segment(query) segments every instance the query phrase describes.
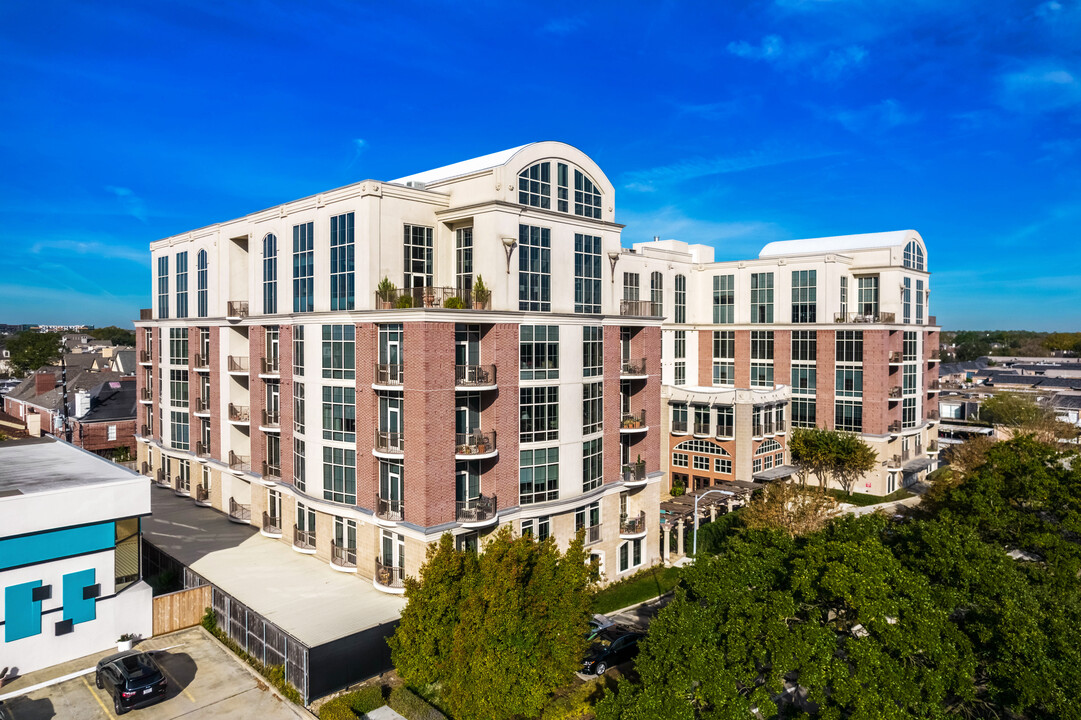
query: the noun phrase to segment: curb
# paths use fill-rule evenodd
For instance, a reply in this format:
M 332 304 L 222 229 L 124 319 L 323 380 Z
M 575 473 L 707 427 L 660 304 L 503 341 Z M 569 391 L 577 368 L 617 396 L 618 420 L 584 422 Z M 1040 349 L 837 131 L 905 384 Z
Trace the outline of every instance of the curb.
M 604 615 L 611 616 L 626 612 L 667 597 L 674 596 L 674 591 L 669 591 L 660 595 L 628 606 L 620 609 L 611 611 Z

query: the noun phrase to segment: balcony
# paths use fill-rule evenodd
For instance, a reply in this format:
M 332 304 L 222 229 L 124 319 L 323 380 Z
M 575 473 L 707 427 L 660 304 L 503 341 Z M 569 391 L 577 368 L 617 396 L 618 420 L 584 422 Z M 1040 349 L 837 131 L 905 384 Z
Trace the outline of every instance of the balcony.
M 140 403 L 152 403 L 153 399 L 153 394 L 152 389 L 147 387 L 140 388 L 139 399 Z
M 637 486 L 638 485 L 644 485 L 647 481 L 646 476 L 645 461 L 640 461 L 633 463 L 623 465 L 621 470 L 623 482 L 627 485 Z
M 498 452 L 496 445 L 496 431 L 487 431 L 475 430 L 470 433 L 456 433 L 456 441 L 455 453 L 456 459 L 483 459 L 496 456 Z
M 375 430 L 375 442 L 373 453 L 377 456 L 383 456 L 383 455 L 396 457 L 404 454 L 404 434 L 399 432 L 394 432 Z
M 642 510 L 636 515 L 623 515 L 620 519 L 620 537 L 624 539 L 634 539 L 642 537 L 646 534 L 645 514 Z
M 211 505 L 209 494 L 209 488 L 201 484 L 196 485 L 195 504 L 202 507 L 210 507 Z
M 201 354 L 194 355 L 193 366 L 196 371 L 205 372 L 209 371 L 209 356 Z
M 175 495 L 182 497 L 190 497 L 190 482 L 185 481 L 179 476 L 173 479 L 173 490 Z
M 902 398 L 902 388 L 899 386 L 893 386 L 889 388 L 888 395 L 889 400 L 898 400 Z
M 899 419 L 890 423 L 888 427 L 888 432 L 896 434 L 902 432 L 902 423 Z
M 141 468 L 140 470 L 141 474 L 148 477 L 152 475 L 152 470 L 149 464 L 145 461 L 141 463 Z
M 250 472 L 251 470 L 250 456 L 239 455 L 232 451 L 229 452 L 228 462 L 230 470 L 236 473 L 246 472 Z
M 937 355 L 933 355 L 929 357 L 928 356 L 927 361 L 928 363 L 932 364 L 941 362 L 941 358 Z
M 280 410 L 269 410 L 265 409 L 261 411 L 261 417 L 260 430 L 267 432 L 280 432 Z
M 684 435 L 688 434 L 688 422 L 684 420 L 673 420 L 671 423 L 670 433 L 678 435 Z
M 139 312 L 140 312 L 140 321 L 153 320 L 153 312 L 152 308 L 141 308 Z
M 466 391 L 488 390 L 496 389 L 496 369 L 494 365 L 455 365 L 455 386 L 457 390 Z
M 379 590 L 393 594 L 404 594 L 404 568 L 391 564 L 384 564 L 381 557 L 375 560 L 375 572 L 373 582 L 375 587 Z
M 626 413 L 622 414 L 620 424 L 620 434 L 642 433 L 647 431 L 646 417 L 645 408 L 637 413 Z
M 708 437 L 710 434 L 710 424 L 707 422 L 695 422 L 693 426 L 693 434 L 697 437 Z
M 481 310 L 489 309 L 490 301 L 490 292 L 481 297 L 470 290 L 460 290 L 454 287 L 436 286 L 409 288 L 396 288 L 385 293 L 377 291 L 375 295 L 375 307 L 382 310 L 419 308 L 428 309 Z
M 600 542 L 601 538 L 601 526 L 599 524 L 581 528 L 584 532 L 584 545 L 590 545 Z
M 228 301 L 227 306 L 226 319 L 232 321 L 239 321 L 240 319 L 248 317 L 249 311 L 249 303 L 246 301 Z
M 250 425 L 250 410 L 248 406 L 241 406 L 230 403 L 228 407 L 228 418 L 229 422 L 240 425 Z
M 936 379 L 928 383 L 927 391 L 932 394 L 940 392 L 942 388 L 940 381 Z
M 883 324 L 895 323 L 895 313 L 890 312 L 868 313 L 842 313 L 838 312 L 834 314 L 834 322 L 839 323 L 855 323 L 872 324 L 876 323 Z
M 273 516 L 264 511 L 262 514 L 262 521 L 261 534 L 269 537 L 278 538 L 282 537 L 282 525 L 280 516 Z
M 247 356 L 236 356 L 230 355 L 227 359 L 227 370 L 230 375 L 248 375 L 250 366 L 249 359 Z
M 250 505 L 238 503 L 234 498 L 230 498 L 229 505 L 228 517 L 230 521 L 240 524 L 250 524 L 251 514 Z
M 263 480 L 274 484 L 274 481 L 277 481 L 281 479 L 281 469 L 280 465 L 262 461 L 262 473 Z
M 404 366 L 401 364 L 387 364 L 381 363 L 375 365 L 375 369 L 373 385 L 373 389 L 398 389 L 404 384 Z
M 194 407 L 193 412 L 196 415 L 201 415 L 210 416 L 210 402 L 208 398 L 198 397 L 194 399 L 193 406 Z
M 927 321 L 928 319 L 928 325 L 935 326 L 937 326 L 937 320 L 936 316 L 930 315 L 929 315 Z
M 294 524 L 293 549 L 303 554 L 316 554 L 316 534 L 314 530 L 303 530 Z
M 888 459 L 886 464 L 888 469 L 895 470 L 901 469 L 903 462 L 901 455 L 895 454 Z
M 155 479 L 157 485 L 160 487 L 167 488 L 171 487 L 171 481 L 167 476 L 164 468 L 157 468 Z
M 148 365 L 152 363 L 151 353 L 147 350 L 140 350 L 139 353 L 138 360 L 139 364 Z
M 620 316 L 645 317 L 661 317 L 661 303 L 657 303 L 647 300 L 620 300 Z
M 480 495 L 478 498 L 456 502 L 456 520 L 466 527 L 480 527 L 495 523 L 497 519 L 497 497 Z
M 927 447 L 926 452 L 929 455 L 936 455 L 940 452 L 940 448 L 937 440 L 930 442 Z
M 357 555 L 356 548 L 340 545 L 336 541 L 332 541 L 331 548 L 331 559 L 330 563 L 332 568 L 345 572 L 355 573 L 357 565 Z
M 935 409 L 927 409 L 926 414 L 927 420 L 932 421 L 937 421 L 940 419 L 940 415 L 939 410 Z
M 280 359 L 276 356 L 274 357 L 265 357 L 260 359 L 260 376 L 265 376 L 276 377 L 280 375 Z
M 645 358 L 633 360 L 623 360 L 621 366 L 621 379 L 643 379 L 647 378 L 646 362 Z
M 149 426 L 145 424 L 140 426 L 140 436 L 145 437 L 143 438 L 148 438 L 152 436 L 151 430 Z
M 904 357 L 902 351 L 891 351 L 888 355 L 888 361 L 890 365 L 899 365 L 903 364 Z
M 204 443 L 198 440 L 195 444 L 195 453 L 197 457 L 205 459 L 211 457 L 211 447 L 209 443 Z
M 404 502 L 399 499 L 388 499 L 377 496 L 375 502 L 375 515 L 378 520 L 382 520 L 386 523 L 396 523 L 404 520 Z

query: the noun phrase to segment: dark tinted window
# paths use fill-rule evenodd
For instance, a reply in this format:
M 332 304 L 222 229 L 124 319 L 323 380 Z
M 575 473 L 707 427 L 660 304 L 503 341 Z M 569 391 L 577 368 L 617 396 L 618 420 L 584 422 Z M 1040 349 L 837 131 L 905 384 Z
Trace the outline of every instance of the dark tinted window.
M 150 658 L 144 654 L 123 657 L 119 662 L 128 681 L 129 685 L 137 685 L 155 681 L 160 678 L 160 673 Z

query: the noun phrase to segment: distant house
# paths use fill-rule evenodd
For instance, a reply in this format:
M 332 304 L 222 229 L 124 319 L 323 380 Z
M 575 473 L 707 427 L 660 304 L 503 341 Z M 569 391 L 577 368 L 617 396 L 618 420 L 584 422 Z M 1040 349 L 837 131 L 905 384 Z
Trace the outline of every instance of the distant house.
M 32 435 L 44 433 L 57 434 L 62 428 L 63 392 L 61 386 L 62 370 L 56 366 L 45 366 L 25 379 L 13 390 L 3 397 L 3 411 L 22 420 L 27 431 Z M 101 384 L 124 379 L 127 375 L 111 371 L 94 369 L 101 359 L 98 354 L 66 354 L 68 401 L 73 402 L 78 391 L 90 391 Z
M 1060 421 L 1069 423 L 1073 425 L 1081 427 L 1081 394 L 1059 394 L 1052 397 L 1050 403 Z
M 136 450 L 135 431 L 137 401 L 136 396 L 136 382 L 134 378 L 104 382 L 89 390 L 78 390 L 69 407 L 72 429 L 72 444 L 96 454 L 113 457 L 119 454 L 134 458 Z

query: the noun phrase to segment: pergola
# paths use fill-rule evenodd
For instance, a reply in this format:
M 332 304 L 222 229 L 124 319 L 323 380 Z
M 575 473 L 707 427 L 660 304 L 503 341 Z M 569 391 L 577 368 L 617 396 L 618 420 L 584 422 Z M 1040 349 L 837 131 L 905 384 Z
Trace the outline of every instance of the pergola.
M 715 521 L 719 510 L 723 514 L 745 505 L 754 491 L 766 487 L 763 483 L 739 481 L 725 481 L 712 486 L 692 490 L 661 503 L 661 527 L 663 535 L 662 556 L 666 562 L 669 558 L 671 534 L 674 529 L 677 533 L 677 547 L 676 554 L 681 556 L 685 554 L 684 541 L 684 529 L 694 525 L 695 503 L 698 498 L 699 521 Z M 729 494 L 707 493 L 707 491 L 726 490 Z

